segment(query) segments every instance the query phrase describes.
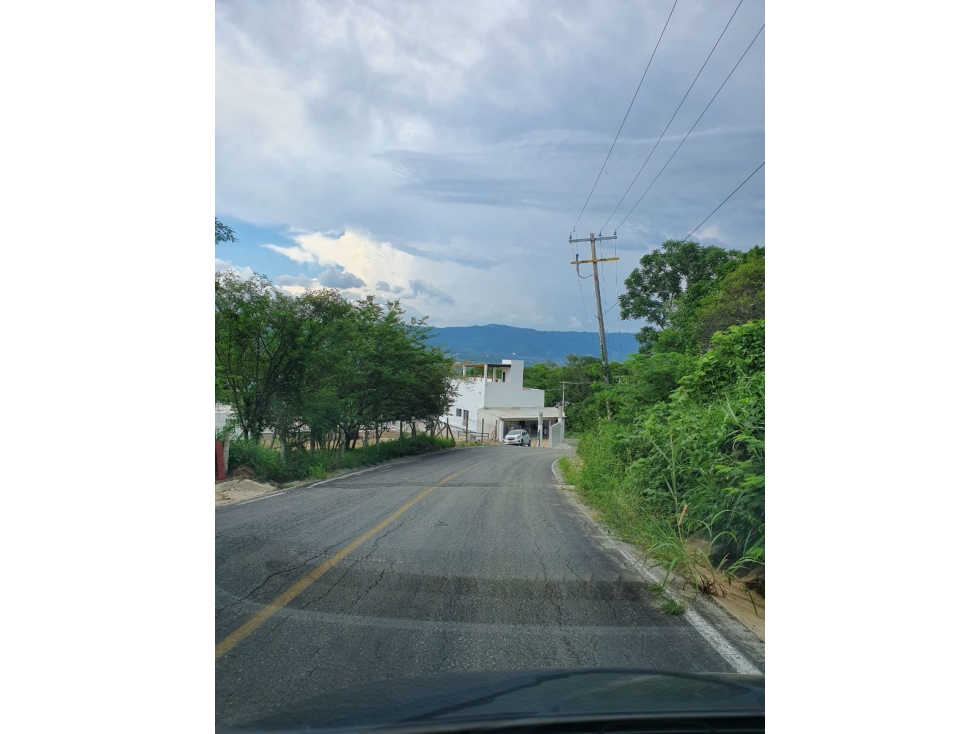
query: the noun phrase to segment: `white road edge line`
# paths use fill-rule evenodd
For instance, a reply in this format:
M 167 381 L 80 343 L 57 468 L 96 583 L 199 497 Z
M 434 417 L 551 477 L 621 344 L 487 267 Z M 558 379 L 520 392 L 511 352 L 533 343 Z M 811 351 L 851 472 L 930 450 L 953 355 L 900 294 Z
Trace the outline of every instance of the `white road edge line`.
M 242 505 L 251 503 L 277 496 L 287 491 L 283 489 L 275 492 L 266 494 L 261 496 L 235 503 L 237 505 Z
M 684 619 L 696 630 L 721 657 L 733 667 L 736 673 L 745 674 L 762 675 L 761 671 L 729 642 L 717 629 L 712 626 L 697 612 L 688 608 L 683 615 Z M 646 579 L 662 586 L 663 576 L 649 568 L 618 542 L 600 525 L 584 511 L 580 503 L 575 503 L 580 513 L 608 542 L 623 558 L 625 562 Z M 557 459 L 551 465 L 552 473 L 559 482 L 563 481 L 557 470 Z M 681 603 L 664 585 L 664 595 L 676 602 Z

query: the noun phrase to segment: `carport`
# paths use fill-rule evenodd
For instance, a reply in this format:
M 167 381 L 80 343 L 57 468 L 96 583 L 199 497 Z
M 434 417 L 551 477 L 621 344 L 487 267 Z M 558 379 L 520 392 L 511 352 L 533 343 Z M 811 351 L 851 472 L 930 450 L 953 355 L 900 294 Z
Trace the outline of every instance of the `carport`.
M 538 420 L 541 413 L 543 417 L 544 437 L 543 445 L 549 447 L 550 427 L 560 419 L 560 410 L 556 407 L 512 407 L 508 408 L 482 408 L 477 411 L 477 418 L 485 428 L 485 432 L 489 434 L 490 440 L 502 441 L 503 436 L 511 429 L 526 429 L 536 444 L 538 436 Z

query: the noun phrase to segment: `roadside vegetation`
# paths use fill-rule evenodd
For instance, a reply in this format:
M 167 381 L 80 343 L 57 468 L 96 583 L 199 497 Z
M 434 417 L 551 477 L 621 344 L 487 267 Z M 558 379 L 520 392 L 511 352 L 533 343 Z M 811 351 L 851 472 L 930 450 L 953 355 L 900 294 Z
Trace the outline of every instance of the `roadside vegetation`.
M 589 384 L 578 386 L 574 404 L 567 406 L 568 432 L 579 437 L 577 459 L 561 461 L 566 477 L 617 534 L 648 552 L 670 577 L 699 592 L 722 595 L 735 579 L 744 583 L 748 593 L 764 597 L 765 379 L 764 248 L 743 252 L 669 241 L 659 251 L 642 257 L 640 267 L 629 276 L 620 304 L 624 316 L 646 319 L 648 326 L 640 332 L 641 352 L 612 367 L 612 385 L 604 384 L 599 363 Z M 569 378 L 569 367 L 574 363 L 582 375 L 580 358 L 566 366 L 536 365 L 537 386 Z
M 308 450 L 292 450 L 284 457 L 278 449 L 267 447 L 253 442 L 235 441 L 231 443 L 229 457 L 229 472 L 233 473 L 240 467 L 247 467 L 252 477 L 259 481 L 280 483 L 308 479 L 322 479 L 337 471 L 372 466 L 391 459 L 428 453 L 456 446 L 453 440 L 421 434 L 351 449 L 343 453 L 324 449 Z
M 232 405 L 234 419 L 217 438 L 236 437 L 229 448 L 229 471 L 247 465 L 257 478 L 279 481 L 318 477 L 339 468 L 353 468 L 391 458 L 441 449 L 455 444 L 433 435 L 439 418 L 452 402 L 452 361 L 442 350 L 427 343 L 429 329 L 424 320 L 406 319 L 398 302 L 380 304 L 371 297 L 351 304 L 335 290 L 319 289 L 293 296 L 278 289 L 263 275 L 243 278 L 229 271 L 215 275 L 215 401 Z M 400 437 L 392 441 L 380 441 L 383 430 L 397 425 Z M 262 433 L 271 430 L 276 450 L 262 446 Z M 418 431 L 419 423 L 429 427 L 429 436 Z M 357 447 L 361 435 L 370 445 Z

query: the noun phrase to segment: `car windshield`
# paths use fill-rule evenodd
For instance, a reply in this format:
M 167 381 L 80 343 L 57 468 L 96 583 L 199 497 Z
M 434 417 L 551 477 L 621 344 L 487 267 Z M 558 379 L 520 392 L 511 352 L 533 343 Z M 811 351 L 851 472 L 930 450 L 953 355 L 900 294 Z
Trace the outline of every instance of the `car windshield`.
M 764 689 L 765 431 L 764 3 L 502 3 L 495 2 L 257 3 L 220 0 L 216 3 L 215 420 L 215 722 L 219 729 L 329 729 L 651 712 L 759 701 Z

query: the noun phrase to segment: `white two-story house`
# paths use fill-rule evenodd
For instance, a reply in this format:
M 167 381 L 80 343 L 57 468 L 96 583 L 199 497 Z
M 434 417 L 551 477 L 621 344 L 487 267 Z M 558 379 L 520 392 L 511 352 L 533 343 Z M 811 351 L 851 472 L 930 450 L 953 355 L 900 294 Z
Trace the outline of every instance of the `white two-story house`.
M 548 445 L 552 426 L 560 420 L 559 408 L 544 406 L 545 390 L 523 387 L 523 360 L 502 359 L 499 363 L 458 364 L 462 374 L 453 381 L 457 396 L 443 420 L 455 431 L 482 436 L 483 440 L 498 441 L 510 430 L 516 428 L 526 429 L 534 439 L 538 439 L 538 423 L 543 429 L 544 446 Z

